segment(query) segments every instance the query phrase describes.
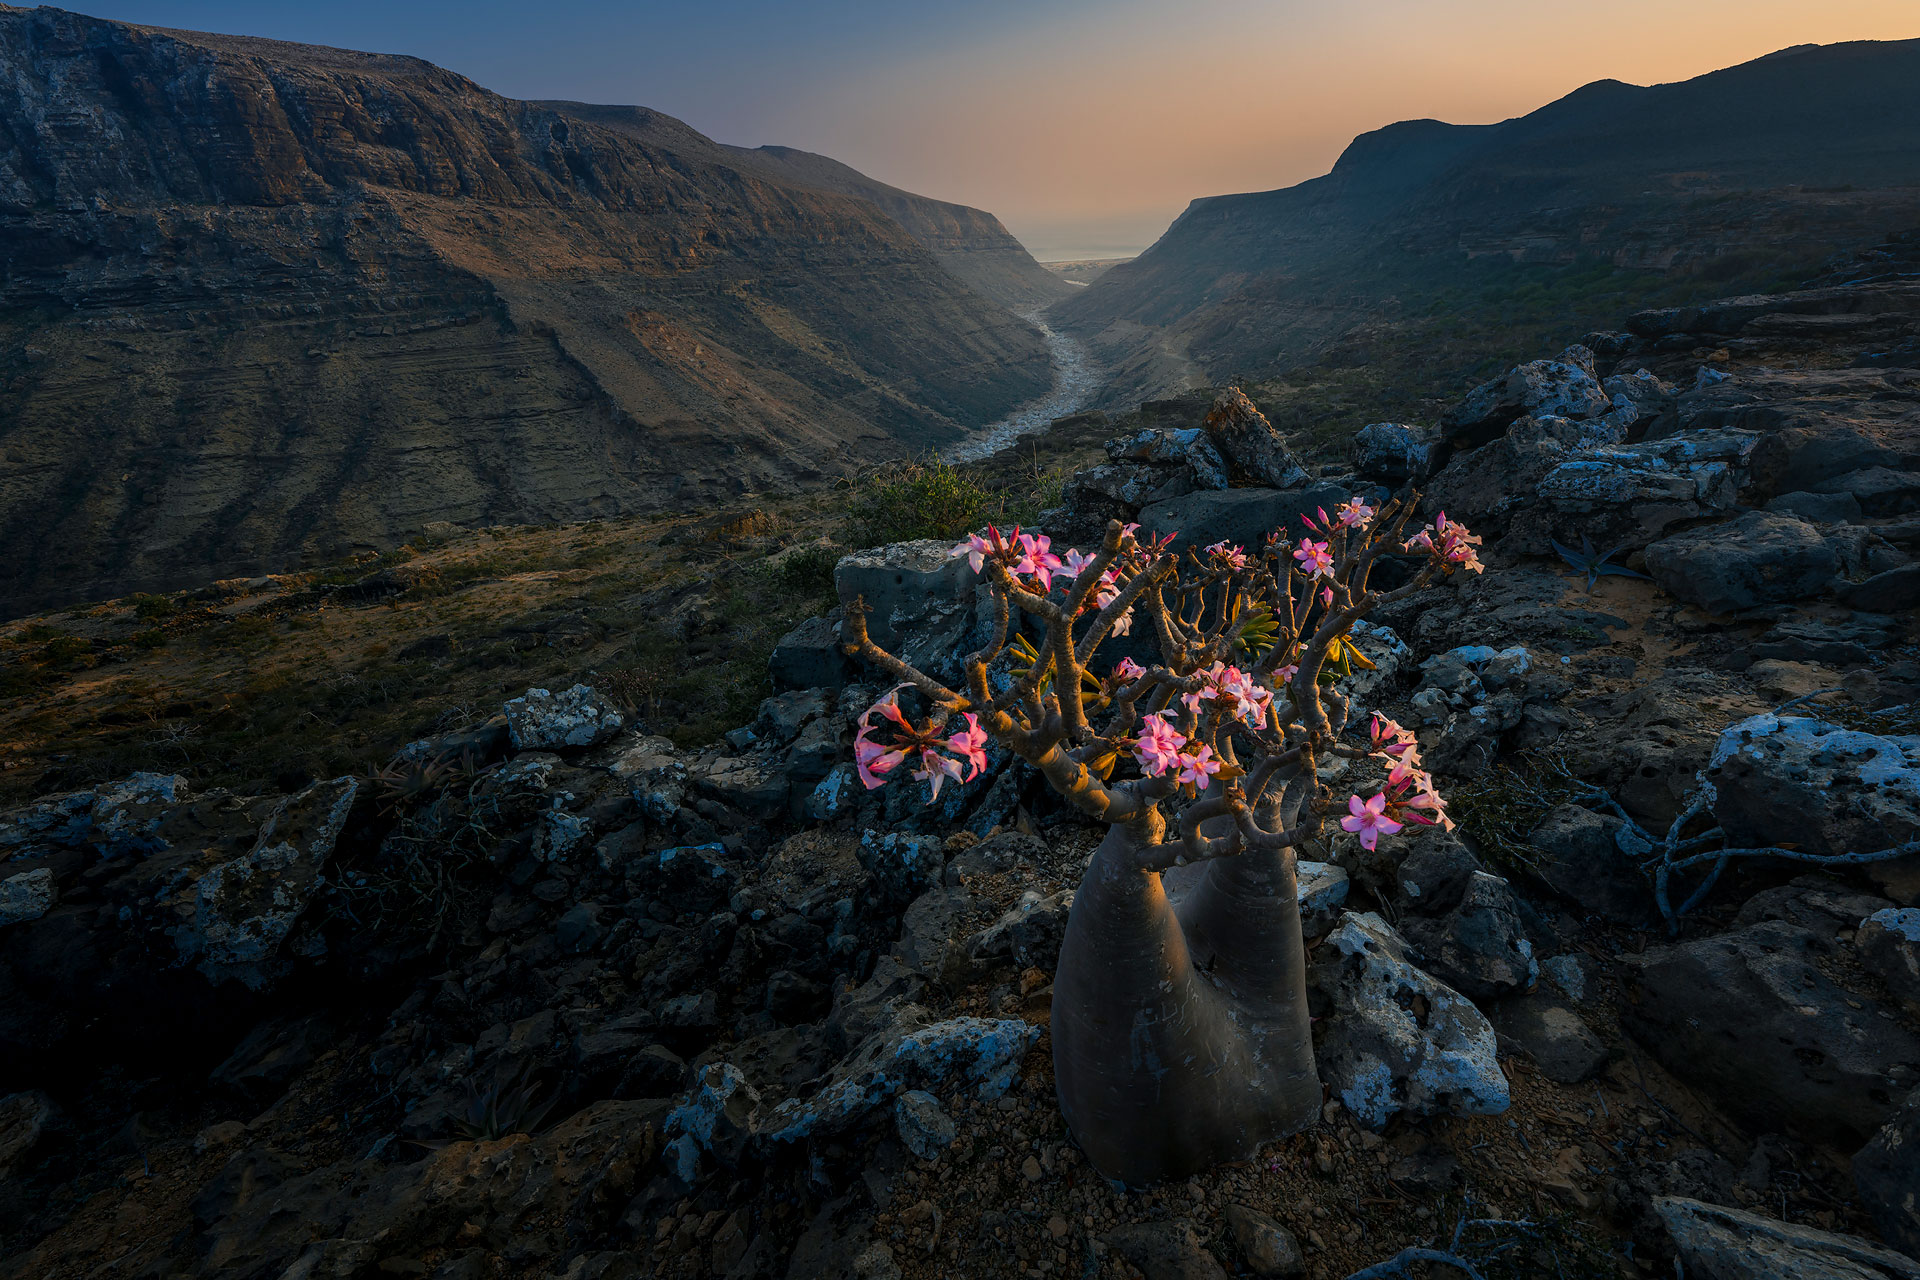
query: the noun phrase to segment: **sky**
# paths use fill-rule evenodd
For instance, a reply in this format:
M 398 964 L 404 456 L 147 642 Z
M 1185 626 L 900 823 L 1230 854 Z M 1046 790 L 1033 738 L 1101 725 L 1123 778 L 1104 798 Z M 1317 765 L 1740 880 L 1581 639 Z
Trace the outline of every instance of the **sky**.
M 1525 113 L 1598 78 L 1653 84 L 1688 78 L 1799 43 L 1920 37 L 1920 1 L 1896 0 L 1612 0 L 1603 7 L 1522 0 L 646 0 L 97 0 L 65 3 L 101 17 L 422 56 L 508 96 L 645 105 L 680 118 L 719 141 L 743 145 L 782 144 L 828 154 L 894 186 L 991 210 L 1043 261 L 1128 256 L 1148 246 L 1194 197 L 1282 187 L 1326 172 L 1353 135 L 1408 117 L 1483 124 Z

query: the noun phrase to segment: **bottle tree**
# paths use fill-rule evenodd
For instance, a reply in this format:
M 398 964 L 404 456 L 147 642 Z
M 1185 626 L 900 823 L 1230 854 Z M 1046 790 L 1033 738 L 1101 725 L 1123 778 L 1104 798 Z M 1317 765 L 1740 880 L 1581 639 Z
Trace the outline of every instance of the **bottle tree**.
M 1224 543 L 1176 555 L 1173 534 L 1156 539 L 1113 521 L 1095 553 L 1054 553 L 1047 536 L 988 528 L 955 548 L 988 583 L 994 615 L 987 645 L 964 661 L 965 689 L 955 690 L 879 648 L 866 633 L 863 601 L 847 610 L 845 648 L 900 681 L 860 718 L 855 764 L 870 789 L 904 772 L 931 788 L 978 775 L 990 737 L 1033 766 L 1072 806 L 1108 827 L 1073 901 L 1054 984 L 1051 1031 L 1059 1106 L 1077 1142 L 1102 1175 L 1130 1185 L 1186 1176 L 1311 1124 L 1321 1099 L 1310 1034 L 1294 852 L 1334 818 L 1368 848 L 1408 823 L 1450 825 L 1411 734 L 1380 715 L 1353 729 L 1338 678 L 1362 658 L 1350 637 L 1354 622 L 1459 570 L 1481 572 L 1476 537 L 1443 514 L 1408 538 L 1413 498 L 1372 508 L 1358 498 L 1310 518 L 1297 544 L 1276 531 L 1254 552 Z M 1320 773 L 1335 758 L 1379 760 L 1386 778 L 1373 795 L 1337 797 Z M 1102 642 L 1141 627 L 1152 635 L 1159 661 L 1099 661 Z M 1390 592 L 1369 585 L 1384 555 L 1416 556 L 1419 570 Z M 1201 862 L 1177 906 L 1169 902 L 1161 873 Z M 908 689 L 923 695 L 930 713 L 918 724 L 901 703 Z

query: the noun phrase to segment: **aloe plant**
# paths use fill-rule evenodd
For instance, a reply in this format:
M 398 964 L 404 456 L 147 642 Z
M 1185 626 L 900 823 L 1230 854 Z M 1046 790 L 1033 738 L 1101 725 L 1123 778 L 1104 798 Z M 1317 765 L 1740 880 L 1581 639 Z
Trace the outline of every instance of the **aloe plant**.
M 1582 534 L 1580 551 L 1575 551 L 1552 539 L 1551 543 L 1560 556 L 1576 570 L 1587 575 L 1587 589 L 1590 593 L 1595 587 L 1599 577 L 1608 575 L 1647 579 L 1647 575 L 1616 564 L 1609 563 L 1612 557 L 1626 548 L 1625 542 L 1604 553 L 1596 555 L 1587 536 Z

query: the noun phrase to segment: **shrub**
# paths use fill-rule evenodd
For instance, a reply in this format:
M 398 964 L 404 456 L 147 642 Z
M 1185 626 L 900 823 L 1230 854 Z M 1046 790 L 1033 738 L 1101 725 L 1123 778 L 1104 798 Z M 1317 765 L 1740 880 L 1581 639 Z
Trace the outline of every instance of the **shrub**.
M 1055 978 L 1052 1024 L 1055 1076 L 1063 1115 L 1087 1157 L 1106 1178 L 1134 1184 L 1187 1176 L 1315 1122 L 1322 1099 L 1311 1042 L 1293 850 L 1318 836 L 1332 815 L 1367 848 L 1410 823 L 1451 825 L 1410 733 L 1381 716 L 1356 732 L 1337 681 L 1360 656 L 1349 636 L 1355 621 L 1460 569 L 1480 571 L 1473 535 L 1445 518 L 1405 539 L 1413 504 L 1396 500 L 1377 512 L 1356 498 L 1314 521 L 1296 545 L 1277 532 L 1254 552 L 1222 543 L 1185 556 L 1114 521 L 1097 553 L 1053 553 L 1047 537 L 988 529 L 955 547 L 987 581 L 997 612 L 993 638 L 964 662 L 964 692 L 950 688 L 873 644 L 858 600 L 847 609 L 846 647 L 901 682 L 861 717 L 855 752 L 860 779 L 871 789 L 906 771 L 937 795 L 945 781 L 967 782 L 984 770 L 989 736 L 1030 765 L 1082 813 L 1109 826 L 1074 900 Z M 1338 799 L 1320 775 L 1328 760 L 1374 761 L 1388 773 L 1372 796 Z M 1138 625 L 1158 641 L 1159 662 L 1097 664 L 1101 643 Z M 1375 591 L 1369 577 L 1384 554 L 1420 554 L 1427 562 L 1403 587 Z M 1177 916 L 1161 886 L 1161 872 L 1196 862 Z M 917 725 L 900 702 L 904 690 L 928 701 L 932 715 Z M 1016 612 L 1043 632 L 1036 646 L 1011 631 Z

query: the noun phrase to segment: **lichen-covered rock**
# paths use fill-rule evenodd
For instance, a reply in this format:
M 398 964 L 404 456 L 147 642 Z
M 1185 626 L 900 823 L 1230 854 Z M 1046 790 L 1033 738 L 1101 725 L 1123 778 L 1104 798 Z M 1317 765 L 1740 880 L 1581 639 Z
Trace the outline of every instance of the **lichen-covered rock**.
M 903 1091 L 895 1100 L 894 1115 L 896 1132 L 909 1151 L 923 1160 L 938 1160 L 945 1154 L 957 1136 L 957 1127 L 935 1096 L 923 1090 Z
M 1920 1280 L 1920 1263 L 1858 1238 L 1789 1223 L 1739 1209 L 1676 1197 L 1659 1197 L 1652 1204 L 1668 1231 L 1688 1277 L 1714 1280 Z
M 724 864 L 725 848 L 715 843 L 696 846 L 680 846 L 642 855 L 631 863 L 627 878 L 639 886 L 644 895 L 665 904 L 676 912 L 701 913 L 713 910 L 727 901 L 737 887 L 737 875 Z
M 0 816 L 0 852 L 14 854 L 33 846 L 94 850 L 104 857 L 147 854 L 165 849 L 168 842 L 159 832 L 169 809 L 190 799 L 188 782 L 180 776 L 140 772 L 95 788 L 47 798 Z
M 944 863 L 944 841 L 936 836 L 869 830 L 863 833 L 856 855 L 883 899 L 898 906 L 911 902 L 940 879 Z
M 692 1183 L 698 1173 L 702 1156 L 711 1156 L 728 1168 L 737 1164 L 750 1136 L 750 1126 L 758 1095 L 737 1067 L 721 1061 L 704 1070 L 690 1090 L 665 1118 L 661 1131 L 668 1140 L 665 1154 L 683 1182 Z
M 843 761 L 834 765 L 809 794 L 805 803 L 805 811 L 810 818 L 822 822 L 831 822 L 852 812 L 862 789 L 852 762 Z
M 1920 1009 L 1920 908 L 1883 908 L 1862 919 L 1854 938 L 1854 949 L 1863 967 L 1880 977 L 1894 996 L 1912 1008 Z
M 0 928 L 38 919 L 51 910 L 57 896 L 51 870 L 45 866 L 0 879 Z
M 938 679 L 956 679 L 976 626 L 978 581 L 965 557 L 952 557 L 952 540 L 930 539 L 891 544 L 850 554 L 839 561 L 835 570 L 835 586 L 843 608 L 852 609 L 857 598 L 865 603 L 867 633 L 877 646 Z
M 1509 1085 L 1497 1062 L 1497 1037 L 1485 1017 L 1464 997 L 1409 963 L 1405 941 L 1376 914 L 1346 912 L 1326 943 L 1330 959 L 1322 964 L 1318 978 L 1334 1006 L 1319 1053 L 1324 1079 L 1360 1122 L 1378 1130 L 1394 1114 L 1498 1114 L 1510 1104 Z
M 1363 426 L 1355 435 L 1349 447 L 1349 458 L 1357 474 L 1368 479 L 1396 485 L 1406 481 L 1424 479 L 1432 451 L 1432 438 L 1429 432 L 1416 426 L 1382 422 Z
M 1851 1160 L 1851 1170 L 1860 1199 L 1883 1240 L 1913 1257 L 1920 1258 L 1920 1089 L 1909 1095 L 1900 1109 Z
M 944 1084 L 975 1088 L 979 1097 L 992 1100 L 1005 1093 L 1027 1052 L 1040 1035 L 1040 1029 L 1018 1020 L 990 1020 L 968 1016 L 926 1025 L 921 1008 L 910 1004 L 898 1010 L 893 1025 L 874 1031 L 834 1070 L 828 1083 L 808 1099 L 786 1099 L 758 1118 L 755 1131 L 769 1142 L 782 1143 L 841 1132 L 864 1121 L 874 1110 L 909 1087 Z
M 1498 436 L 1517 419 L 1526 416 L 1557 416 L 1575 420 L 1597 418 L 1614 409 L 1611 397 L 1603 390 L 1594 371 L 1594 357 L 1585 347 L 1569 347 L 1558 358 L 1525 363 L 1476 387 L 1463 401 L 1443 414 L 1441 426 L 1449 441 L 1462 448 L 1474 448 Z
M 689 770 L 689 778 L 697 790 L 751 817 L 764 820 L 781 816 L 787 809 L 791 783 L 786 772 L 773 757 L 757 755 L 720 757 Z
M 1274 488 L 1287 488 L 1305 483 L 1310 475 L 1292 454 L 1282 435 L 1276 431 L 1248 397 L 1237 388 L 1228 388 L 1218 396 L 1205 421 L 1206 432 L 1224 459 L 1231 477 L 1243 483 Z
M 1839 566 L 1838 556 L 1817 530 L 1801 520 L 1754 510 L 1731 522 L 1687 530 L 1649 545 L 1645 553 L 1648 572 L 1661 587 L 1679 599 L 1715 614 L 1815 597 L 1829 588 Z
M 1764 846 L 1786 841 L 1815 854 L 1870 852 L 1901 844 L 1920 835 L 1920 736 L 1883 736 L 1845 728 L 1812 717 L 1766 713 L 1737 722 L 1722 732 L 1703 774 L 1712 792 L 1712 812 L 1735 846 Z
M 836 610 L 827 615 L 807 618 L 783 637 L 774 648 L 768 664 L 770 678 L 775 690 L 840 689 L 850 677 L 851 663 L 843 651 L 839 633 L 840 613 Z
M 315 783 L 282 801 L 263 825 L 249 854 L 220 863 L 200 876 L 190 889 L 191 917 L 174 935 L 178 949 L 212 979 L 232 978 L 255 990 L 265 987 L 277 973 L 281 948 L 302 912 L 325 883 L 324 870 L 357 796 L 360 781 L 352 776 Z
M 624 725 L 624 717 L 604 696 L 587 684 L 577 684 L 557 694 L 541 688 L 530 688 L 525 694 L 508 702 L 504 708 L 513 749 L 520 751 L 591 747 L 614 737 Z
M 974 936 L 968 944 L 968 952 L 975 959 L 1008 957 L 1022 968 L 1037 967 L 1050 972 L 1057 964 L 1061 945 L 1075 894 L 1069 889 L 1044 896 L 1031 889 L 1023 893 L 1021 899 L 994 923 Z

